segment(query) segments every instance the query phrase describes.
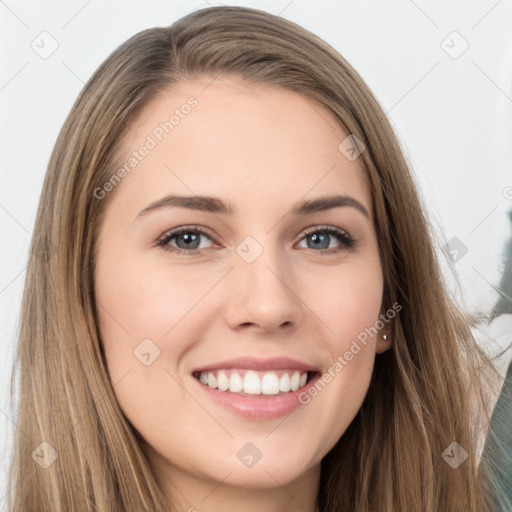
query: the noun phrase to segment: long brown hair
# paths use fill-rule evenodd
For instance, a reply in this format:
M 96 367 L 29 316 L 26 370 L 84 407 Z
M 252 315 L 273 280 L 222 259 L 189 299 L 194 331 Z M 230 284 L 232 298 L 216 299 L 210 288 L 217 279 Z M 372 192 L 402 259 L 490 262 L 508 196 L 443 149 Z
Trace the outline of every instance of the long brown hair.
M 10 509 L 14 511 L 149 511 L 173 509 L 165 500 L 141 447 L 141 441 L 118 406 L 108 374 L 99 334 L 93 286 L 95 243 L 100 218 L 110 197 L 100 200 L 93 193 L 111 178 L 116 168 L 120 141 L 143 108 L 162 91 L 193 77 L 232 75 L 251 83 L 270 84 L 294 91 L 334 113 L 343 129 L 364 143 L 366 149 L 361 155 L 372 197 L 376 231 L 384 276 L 383 311 L 397 303 L 403 306 L 391 325 L 392 349 L 377 356 L 371 385 L 360 411 L 334 448 L 322 460 L 319 500 L 320 511 L 387 512 L 481 512 L 489 510 L 486 471 L 478 467 L 476 411 L 486 411 L 478 371 L 492 367 L 474 341 L 467 321 L 449 298 L 437 260 L 434 237 L 400 145 L 380 105 L 356 71 L 336 51 L 318 37 L 291 22 L 259 10 L 237 7 L 214 7 L 193 12 L 168 27 L 151 28 L 134 35 L 105 60 L 83 88 L 63 126 L 50 159 L 35 224 L 23 298 L 17 359 L 21 384 L 14 459 L 10 477 Z M 454 470 L 441 455 L 455 441 L 469 454 L 466 460 Z M 34 462 L 39 457 L 47 461 L 45 469 Z

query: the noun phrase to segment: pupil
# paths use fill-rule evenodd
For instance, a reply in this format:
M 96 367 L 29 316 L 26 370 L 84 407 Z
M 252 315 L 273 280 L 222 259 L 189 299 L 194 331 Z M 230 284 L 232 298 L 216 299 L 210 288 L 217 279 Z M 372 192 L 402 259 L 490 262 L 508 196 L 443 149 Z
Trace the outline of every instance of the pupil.
M 327 241 L 327 246 L 324 245 L 322 248 L 328 248 L 328 235 L 324 234 L 320 234 L 316 233 L 316 234 L 311 235 L 314 243 L 314 245 L 318 247 L 322 242 L 322 240 L 319 239 L 323 236 L 323 242 Z
M 190 247 L 190 244 L 198 240 L 194 240 L 194 238 L 198 238 L 196 234 L 192 234 L 189 233 L 181 235 L 182 239 L 184 240 L 187 247 Z

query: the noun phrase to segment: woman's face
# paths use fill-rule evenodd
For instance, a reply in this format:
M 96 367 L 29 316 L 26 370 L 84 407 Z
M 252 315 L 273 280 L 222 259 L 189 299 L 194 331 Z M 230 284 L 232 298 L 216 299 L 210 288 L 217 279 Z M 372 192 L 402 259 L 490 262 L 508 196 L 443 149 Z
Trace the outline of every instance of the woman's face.
M 103 345 L 114 390 L 124 414 L 146 442 L 147 454 L 163 479 L 186 482 L 196 478 L 213 488 L 213 482 L 224 481 L 224 486 L 273 487 L 308 478 L 318 479 L 320 459 L 333 447 L 359 410 L 369 385 L 376 353 L 387 348 L 381 332 L 372 337 L 365 332 L 380 319 L 383 281 L 369 195 L 360 159 L 339 146 L 347 137 L 328 111 L 292 91 L 246 83 L 228 77 L 184 83 L 153 101 L 145 110 L 123 142 L 123 157 L 112 183 L 97 193 L 98 197 L 111 194 L 98 237 L 95 289 Z M 336 196 L 343 199 L 334 205 L 315 201 Z

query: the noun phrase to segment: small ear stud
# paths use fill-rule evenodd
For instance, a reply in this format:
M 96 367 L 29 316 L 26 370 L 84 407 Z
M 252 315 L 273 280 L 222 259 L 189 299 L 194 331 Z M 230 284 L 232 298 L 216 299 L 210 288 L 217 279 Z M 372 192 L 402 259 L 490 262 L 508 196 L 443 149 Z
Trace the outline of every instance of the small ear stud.
M 384 335 L 382 336 L 385 341 L 387 341 L 387 335 L 386 334 L 382 334 Z

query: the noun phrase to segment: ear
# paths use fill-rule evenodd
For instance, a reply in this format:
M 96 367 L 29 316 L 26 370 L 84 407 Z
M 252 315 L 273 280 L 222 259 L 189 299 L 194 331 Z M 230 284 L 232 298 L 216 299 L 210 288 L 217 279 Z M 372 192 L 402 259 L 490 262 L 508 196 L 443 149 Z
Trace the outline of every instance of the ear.
M 386 351 L 391 348 L 391 341 L 387 329 L 384 329 L 377 334 L 376 339 L 375 352 L 378 353 L 382 353 Z

